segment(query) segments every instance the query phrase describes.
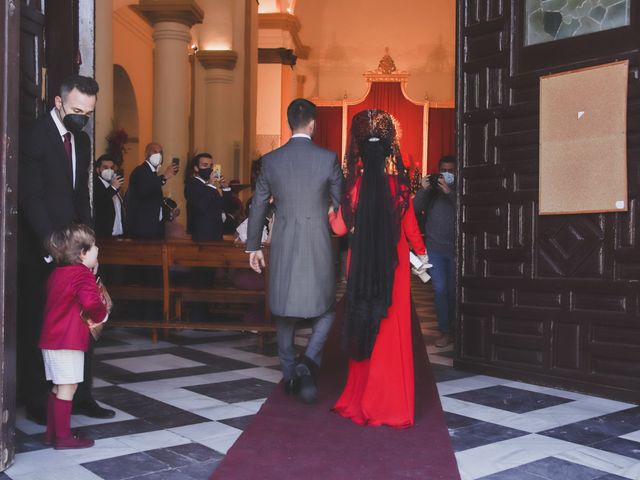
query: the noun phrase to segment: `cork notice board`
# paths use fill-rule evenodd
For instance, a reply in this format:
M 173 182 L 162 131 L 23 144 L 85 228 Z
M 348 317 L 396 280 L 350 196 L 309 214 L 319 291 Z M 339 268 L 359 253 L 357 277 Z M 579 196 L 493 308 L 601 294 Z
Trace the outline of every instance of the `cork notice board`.
M 540 83 L 540 149 L 539 182 L 539 214 L 566 214 L 623 211 L 627 211 L 627 172 L 626 147 L 628 60 L 594 67 L 542 77 Z

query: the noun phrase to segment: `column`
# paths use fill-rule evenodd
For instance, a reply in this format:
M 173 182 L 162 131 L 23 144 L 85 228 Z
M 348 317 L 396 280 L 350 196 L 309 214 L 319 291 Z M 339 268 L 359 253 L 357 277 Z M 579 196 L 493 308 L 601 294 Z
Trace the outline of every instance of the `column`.
M 113 0 L 102 0 L 95 3 L 95 78 L 99 85 L 99 91 L 95 114 L 95 150 L 96 158 L 105 152 L 107 147 L 106 137 L 111 133 L 114 116 L 113 69 L 113 49 L 112 34 Z
M 204 12 L 194 0 L 140 0 L 140 4 L 134 8 L 148 19 L 154 27 L 153 37 L 155 45 L 154 52 L 153 139 L 163 146 L 164 156 L 163 170 L 169 165 L 173 157 L 180 158 L 181 174 L 188 163 L 190 100 L 191 92 L 189 59 L 188 55 L 191 42 L 191 28 L 194 24 L 203 22 Z M 184 204 L 182 174 L 175 178 L 168 180 L 163 193 L 176 201 L 182 212 L 179 223 L 186 224 L 186 211 Z
M 264 13 L 259 15 L 258 83 L 257 142 L 257 148 L 264 154 L 276 146 L 286 143 L 291 135 L 286 116 L 286 111 L 289 104 L 298 94 L 299 86 L 297 75 L 294 69 L 298 58 L 307 59 L 311 49 L 302 43 L 299 34 L 301 26 L 297 17 L 290 13 L 290 3 L 286 13 Z M 270 93 L 261 88 L 264 79 L 269 79 L 270 88 L 279 89 L 279 98 L 277 103 Z
M 233 71 L 237 62 L 238 55 L 235 51 L 227 50 L 201 50 L 197 52 L 196 57 L 205 70 L 205 101 L 206 105 L 205 120 L 205 150 L 213 155 L 215 163 L 221 163 L 223 174 L 228 181 L 239 175 L 238 166 L 234 165 L 234 130 L 229 127 L 229 113 L 238 107 L 234 105 L 233 84 L 234 75 Z
M 296 75 L 293 69 L 295 65 L 297 58 L 292 49 L 280 48 L 259 48 L 258 53 L 258 81 L 257 146 L 263 155 L 274 148 L 286 143 L 290 137 L 291 133 L 288 124 L 286 113 L 289 103 L 295 98 L 297 87 Z

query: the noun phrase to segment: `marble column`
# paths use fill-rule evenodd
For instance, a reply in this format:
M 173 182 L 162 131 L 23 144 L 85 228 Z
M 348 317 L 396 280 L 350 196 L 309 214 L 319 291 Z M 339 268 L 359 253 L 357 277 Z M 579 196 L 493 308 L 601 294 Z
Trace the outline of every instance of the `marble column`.
M 221 163 L 223 174 L 228 181 L 238 176 L 239 172 L 239 165 L 234 164 L 234 130 L 230 129 L 228 115 L 234 109 L 232 92 L 234 75 L 233 71 L 236 65 L 238 56 L 235 51 L 201 50 L 197 52 L 196 57 L 205 70 L 205 101 L 206 105 L 205 120 L 205 150 L 213 155 L 215 163 Z
M 258 147 L 263 154 L 268 152 L 274 145 L 272 138 L 276 136 L 280 145 L 286 143 L 291 135 L 286 116 L 287 107 L 299 92 L 297 74 L 294 68 L 298 58 L 307 59 L 311 48 L 302 43 L 299 34 L 301 27 L 299 20 L 296 16 L 290 13 L 265 13 L 259 15 L 259 24 L 258 75 L 269 79 L 270 88 L 280 91 L 279 104 L 276 105 L 272 99 L 268 98 L 269 94 L 258 86 L 258 121 L 257 135 Z
M 161 144 L 164 152 L 164 160 L 161 172 L 169 165 L 173 156 L 180 159 L 181 173 L 168 181 L 164 188 L 165 195 L 174 199 L 183 213 L 179 219 L 180 224 L 186 223 L 186 212 L 184 208 L 182 173 L 188 162 L 190 101 L 191 89 L 190 79 L 189 50 L 191 42 L 191 28 L 194 24 L 202 22 L 204 13 L 194 0 L 140 0 L 140 4 L 134 8 L 152 22 L 154 29 L 153 38 L 155 45 L 154 51 L 153 140 Z
M 95 78 L 99 85 L 99 92 L 95 115 L 95 150 L 96 158 L 106 151 L 107 143 L 106 138 L 112 130 L 114 115 L 113 63 L 112 21 L 113 15 L 113 0 L 102 0 L 95 3 Z

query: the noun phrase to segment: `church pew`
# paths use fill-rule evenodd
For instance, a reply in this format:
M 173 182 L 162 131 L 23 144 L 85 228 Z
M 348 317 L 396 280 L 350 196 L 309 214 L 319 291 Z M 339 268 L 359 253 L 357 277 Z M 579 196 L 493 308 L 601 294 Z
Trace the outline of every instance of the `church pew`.
M 265 284 L 264 289 L 256 290 L 248 290 L 239 288 L 229 281 L 221 277 L 217 277 L 213 285 L 203 287 L 199 285 L 181 284 L 170 281 L 169 291 L 171 300 L 175 308 L 175 317 L 171 320 L 172 325 L 186 325 L 178 328 L 194 328 L 208 330 L 225 330 L 229 331 L 240 330 L 258 332 L 259 347 L 263 347 L 264 333 L 275 331 L 266 299 L 268 295 L 268 276 L 265 269 L 263 273 Z M 169 261 L 172 267 L 207 267 L 219 269 L 225 272 L 229 269 L 249 269 L 248 258 L 243 246 L 227 241 L 195 242 L 188 240 L 173 240 L 167 243 Z M 215 322 L 192 322 L 183 320 L 183 302 L 206 302 L 220 305 L 247 304 L 252 304 L 264 300 L 264 321 L 259 323 Z M 228 308 L 223 308 L 219 311 L 233 311 Z
M 167 325 L 170 313 L 169 290 L 169 269 L 168 250 L 163 241 L 144 241 L 129 239 L 99 239 L 97 243 L 99 248 L 99 265 L 112 265 L 122 267 L 160 267 L 162 272 L 162 281 L 160 286 L 135 284 L 129 281 L 122 283 L 107 282 L 106 288 L 114 301 L 121 300 L 158 300 L 162 302 L 162 322 Z M 129 319 L 111 319 L 110 324 L 119 326 L 135 328 L 152 328 L 152 335 L 154 342 L 157 341 L 157 322 Z
M 229 241 L 213 242 L 194 242 L 190 240 L 152 241 L 126 239 L 110 240 L 99 240 L 99 261 L 101 265 L 140 266 L 160 266 L 162 270 L 162 287 L 112 283 L 105 285 L 116 303 L 119 299 L 154 300 L 161 300 L 163 307 L 163 317 L 161 322 L 124 319 L 114 319 L 109 322 L 116 326 L 152 329 L 154 342 L 157 338 L 156 329 L 194 329 L 222 331 L 258 331 L 259 346 L 262 347 L 265 333 L 275 331 L 266 301 L 268 289 L 267 275 L 264 271 L 265 288 L 261 290 L 242 290 L 230 283 L 217 281 L 215 285 L 205 287 L 189 284 L 181 284 L 175 281 L 172 274 L 172 267 L 207 267 L 223 269 L 248 269 L 248 255 L 244 252 L 244 248 Z M 223 305 L 255 303 L 264 299 L 264 322 L 247 323 L 231 322 L 195 322 L 183 319 L 183 302 L 209 302 Z M 175 313 L 171 314 L 171 305 Z M 228 307 L 220 310 L 229 311 Z

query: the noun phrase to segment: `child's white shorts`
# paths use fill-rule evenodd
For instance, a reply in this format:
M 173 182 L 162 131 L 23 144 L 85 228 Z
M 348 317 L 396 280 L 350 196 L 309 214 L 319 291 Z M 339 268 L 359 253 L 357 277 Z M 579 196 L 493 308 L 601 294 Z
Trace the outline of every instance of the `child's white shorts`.
M 51 381 L 57 385 L 74 384 L 81 383 L 84 379 L 84 352 L 79 350 L 54 350 L 42 349 L 42 353 L 44 361 L 46 379 Z

